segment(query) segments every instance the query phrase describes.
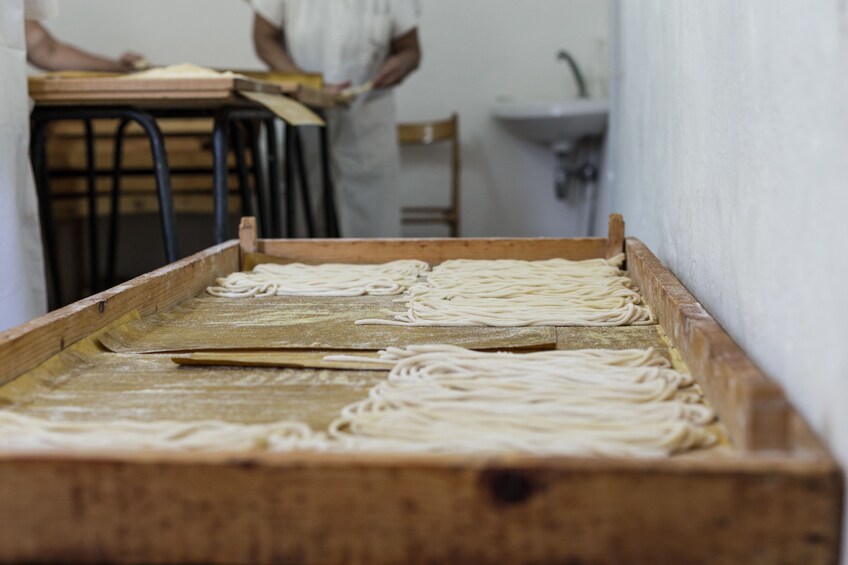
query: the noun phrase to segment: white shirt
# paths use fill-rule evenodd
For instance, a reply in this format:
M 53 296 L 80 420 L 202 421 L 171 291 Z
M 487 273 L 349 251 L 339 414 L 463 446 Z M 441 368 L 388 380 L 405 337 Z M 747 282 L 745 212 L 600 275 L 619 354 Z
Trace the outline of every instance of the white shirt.
M 375 75 L 389 54 L 392 41 L 401 37 L 417 27 L 420 11 L 419 0 L 251 0 L 254 9 L 263 19 L 283 30 L 288 51 L 295 63 L 305 71 L 324 74 L 325 83 L 334 84 L 349 81 L 355 85 L 366 83 Z

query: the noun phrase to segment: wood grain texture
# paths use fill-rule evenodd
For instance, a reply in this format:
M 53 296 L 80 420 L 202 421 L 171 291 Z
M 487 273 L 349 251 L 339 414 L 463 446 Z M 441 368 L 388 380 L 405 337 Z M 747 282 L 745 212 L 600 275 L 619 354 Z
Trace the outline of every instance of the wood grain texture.
M 789 449 L 790 408 L 781 387 L 764 375 L 748 358 L 701 305 L 661 262 L 639 240 L 627 238 L 628 268 L 641 293 L 656 315 L 660 324 L 675 344 L 724 424 L 737 448 L 754 451 L 762 450 Z
M 402 347 L 407 345 L 441 343 L 482 350 L 529 350 L 552 349 L 556 347 L 556 330 L 552 327 L 412 327 L 377 325 L 354 325 L 357 319 L 384 318 L 383 309 L 400 309 L 391 296 L 364 296 L 360 297 L 278 297 L 227 299 L 202 297 L 186 301 L 167 312 L 128 323 L 104 334 L 99 340 L 110 350 L 117 353 L 150 353 L 228 350 L 318 349 L 325 350 L 378 350 L 393 346 Z
M 37 562 L 212 563 L 580 563 L 601 565 L 679 563 L 690 565 L 758 564 L 837 565 L 840 481 L 832 468 L 802 463 L 787 465 L 771 460 L 617 462 L 600 460 L 385 457 L 306 455 L 271 458 L 178 457 L 47 459 L 3 457 L 0 461 L 0 519 L 8 526 L 0 529 L 0 560 Z
M 255 217 L 243 217 L 240 221 L 239 230 L 240 264 L 244 264 L 244 258 L 246 254 L 256 253 L 257 243 L 257 222 Z
M 66 78 L 33 77 L 28 80 L 30 97 L 37 103 L 59 100 L 75 100 L 81 102 L 88 100 L 128 100 L 158 98 L 217 98 L 226 97 L 234 91 L 280 93 L 279 86 L 248 79 L 228 77 L 184 78 L 166 78 L 130 79 L 118 77 L 88 77 Z
M 0 560 L 5 562 L 266 563 L 346 562 L 351 563 L 562 563 L 590 565 L 658 563 L 836 565 L 839 557 L 843 491 L 842 473 L 803 420 L 672 275 L 636 240 L 626 241 L 631 274 L 723 419 L 734 426 L 736 448 L 658 460 L 623 460 L 562 458 L 320 454 L 94 454 L 0 455 Z M 0 337 L 0 377 L 7 380 L 36 365 L 71 342 L 96 331 L 134 308 L 147 315 L 182 303 L 216 278 L 238 269 L 239 243 L 232 242 L 31 323 Z M 572 241 L 526 240 L 259 242 L 257 252 L 280 251 L 283 260 L 369 262 L 418 257 L 434 263 L 457 257 L 500 258 L 605 257 L 608 238 Z M 107 386 L 120 366 L 111 366 L 77 390 Z M 777 442 L 769 419 L 788 414 L 786 434 Z M 129 375 L 118 375 L 122 386 L 144 388 Z M 647 330 L 630 338 L 653 343 L 656 336 Z M 561 346 L 587 336 L 560 335 Z
M 620 214 L 610 214 L 608 224 L 608 233 L 606 253 L 606 258 L 611 258 L 624 252 L 625 226 L 623 218 Z
M 75 303 L 0 334 L 0 384 L 6 383 L 26 371 L 31 369 L 64 349 L 134 310 L 144 315 L 166 310 L 193 296 L 213 282 L 215 278 L 238 268 L 238 243 L 230 242 L 209 249 L 101 293 Z
M 450 259 L 511 259 L 540 260 L 556 258 L 579 260 L 605 257 L 607 240 L 603 238 L 563 239 L 545 238 L 505 239 L 407 239 L 283 240 L 259 240 L 257 249 L 259 253 L 276 256 L 290 262 L 301 262 L 314 264 L 331 262 L 342 263 L 379 263 L 403 259 L 419 259 L 434 265 Z

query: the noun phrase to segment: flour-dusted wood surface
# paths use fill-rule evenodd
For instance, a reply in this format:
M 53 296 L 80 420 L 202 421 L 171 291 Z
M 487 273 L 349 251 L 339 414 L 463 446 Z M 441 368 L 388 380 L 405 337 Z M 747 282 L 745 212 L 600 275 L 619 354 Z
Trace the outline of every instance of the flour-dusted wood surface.
M 661 325 L 641 328 L 556 329 L 557 348 L 656 346 L 689 367 L 726 423 L 732 446 L 658 460 L 627 460 L 563 457 L 225 453 L 218 454 L 90 453 L 57 452 L 38 455 L 0 453 L 0 561 L 24 562 L 241 563 L 392 563 L 405 562 L 546 563 L 837 564 L 843 487 L 839 468 L 779 390 L 749 362 L 671 274 L 636 240 L 627 240 L 627 264 Z M 188 367 L 168 366 L 170 356 L 96 352 L 88 337 L 133 312 L 146 316 L 193 303 L 206 285 L 265 253 L 285 262 L 376 262 L 413 257 L 435 262 L 453 258 L 603 258 L 619 247 L 613 221 L 610 238 L 559 240 L 267 241 L 244 232 L 240 243 L 228 243 L 0 336 L 0 395 L 18 387 L 11 399 L 30 398 L 16 409 L 34 414 L 90 419 L 141 410 L 152 418 L 183 413 L 226 415 L 230 408 L 259 422 L 280 412 L 294 413 L 318 426 L 333 414 L 312 409 L 331 397 L 342 403 L 361 380 L 360 392 L 385 373 L 323 369 Z M 77 378 L 53 382 L 54 372 L 31 379 L 42 362 L 63 350 Z M 776 411 L 786 417 L 788 430 L 767 427 Z M 92 402 L 78 411 L 80 397 L 110 396 L 110 403 Z M 83 352 L 110 360 L 86 370 Z M 153 403 L 140 400 L 158 390 L 162 399 Z M 253 379 L 258 387 L 254 398 L 244 383 Z M 775 394 L 781 408 L 762 400 Z M 224 394 L 208 395 L 217 385 Z

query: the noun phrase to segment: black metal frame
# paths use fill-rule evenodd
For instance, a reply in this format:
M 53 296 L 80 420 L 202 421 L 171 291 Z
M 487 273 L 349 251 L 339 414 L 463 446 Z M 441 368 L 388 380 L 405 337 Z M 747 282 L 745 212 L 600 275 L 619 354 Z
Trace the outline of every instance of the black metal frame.
M 114 283 L 117 257 L 118 222 L 124 139 L 127 126 L 132 122 L 138 123 L 149 138 L 157 187 L 162 232 L 166 258 L 169 263 L 179 258 L 172 185 L 164 139 L 156 118 L 215 118 L 212 136 L 213 164 L 214 239 L 218 244 L 227 238 L 229 183 L 228 155 L 232 133 L 243 213 L 254 215 L 245 157 L 246 145 L 245 138 L 249 138 L 256 181 L 257 199 L 262 217 L 260 223 L 264 237 L 283 237 L 280 190 L 285 200 L 285 234 L 292 238 L 296 231 L 295 194 L 295 166 L 299 172 L 301 197 L 305 210 L 307 236 L 314 237 L 313 211 L 299 133 L 295 127 L 286 126 L 285 142 L 284 185 L 280 183 L 277 155 L 279 141 L 274 123 L 276 118 L 270 111 L 255 107 L 225 105 L 212 109 L 172 108 L 143 110 L 130 106 L 49 106 L 36 106 L 32 114 L 31 158 L 35 171 L 44 246 L 51 283 L 50 308 L 61 303 L 61 287 L 54 229 L 49 166 L 46 149 L 46 130 L 49 122 L 81 120 L 85 128 L 88 219 L 89 274 L 93 291 L 101 290 L 97 220 L 96 170 L 92 119 L 120 119 L 115 136 L 107 266 L 104 284 Z M 330 156 L 327 132 L 321 128 L 321 157 L 324 186 L 325 218 L 329 237 L 339 237 L 329 160 Z M 262 130 L 263 123 L 268 145 L 267 170 L 259 166 L 259 141 Z M 266 207 L 266 191 L 270 205 Z

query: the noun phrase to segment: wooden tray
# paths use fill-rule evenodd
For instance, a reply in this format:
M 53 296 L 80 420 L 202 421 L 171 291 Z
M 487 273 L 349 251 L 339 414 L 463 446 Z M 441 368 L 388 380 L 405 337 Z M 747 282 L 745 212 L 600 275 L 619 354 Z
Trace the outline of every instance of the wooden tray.
M 80 104 L 88 102 L 93 103 L 127 103 L 143 101 L 170 100 L 225 100 L 230 98 L 237 92 L 262 92 L 270 94 L 281 94 L 279 85 L 249 79 L 228 77 L 194 78 L 165 78 L 129 79 L 112 76 L 93 76 L 53 77 L 47 75 L 29 77 L 29 95 L 37 103 L 47 103 L 70 102 Z
M 551 239 L 273 241 L 255 239 L 255 224 L 244 220 L 240 242 L 226 243 L 6 332 L 0 339 L 0 384 L 8 383 L 81 340 L 135 311 L 145 316 L 175 307 L 259 253 L 287 260 L 380 262 L 410 256 L 434 263 L 451 258 L 591 258 L 626 252 L 628 269 L 659 318 L 661 328 L 700 383 L 729 433 L 733 448 L 653 461 L 563 457 L 294 454 L 51 454 L 27 456 L 0 453 L 0 561 L 104 561 L 149 563 L 324 562 L 398 563 L 404 562 L 545 563 L 765 563 L 836 564 L 839 552 L 843 485 L 840 469 L 774 383 L 764 376 L 676 279 L 639 240 L 625 238 L 620 217 L 612 217 L 609 238 Z

